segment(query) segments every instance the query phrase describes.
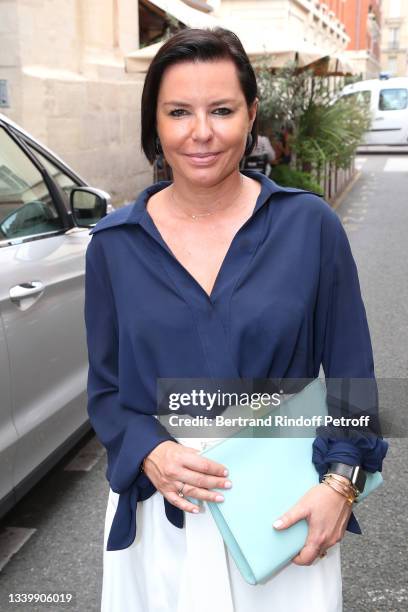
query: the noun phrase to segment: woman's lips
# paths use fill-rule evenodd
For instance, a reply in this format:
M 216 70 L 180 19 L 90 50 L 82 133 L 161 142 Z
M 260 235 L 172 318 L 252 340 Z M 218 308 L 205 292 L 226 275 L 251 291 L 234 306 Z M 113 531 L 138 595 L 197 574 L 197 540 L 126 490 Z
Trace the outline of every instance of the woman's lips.
M 211 163 L 217 159 L 220 154 L 220 152 L 215 152 L 213 153 L 205 153 L 187 154 L 186 157 L 192 162 L 197 165 L 206 165 Z

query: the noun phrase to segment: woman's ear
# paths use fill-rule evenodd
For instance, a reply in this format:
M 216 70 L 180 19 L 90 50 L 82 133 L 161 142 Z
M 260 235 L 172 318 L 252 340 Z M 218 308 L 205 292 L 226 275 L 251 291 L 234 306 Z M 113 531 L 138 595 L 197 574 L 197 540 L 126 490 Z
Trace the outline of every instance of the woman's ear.
M 251 131 L 253 124 L 255 120 L 258 108 L 259 101 L 260 100 L 256 97 L 252 104 L 250 106 L 248 110 L 249 117 L 250 123 L 250 127 L 249 131 Z

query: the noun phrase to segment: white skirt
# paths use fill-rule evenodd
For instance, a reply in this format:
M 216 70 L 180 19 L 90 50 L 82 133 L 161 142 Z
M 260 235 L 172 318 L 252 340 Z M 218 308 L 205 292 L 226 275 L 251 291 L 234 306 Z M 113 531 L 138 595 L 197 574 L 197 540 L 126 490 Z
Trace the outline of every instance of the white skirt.
M 291 562 L 263 584 L 252 586 L 243 579 L 226 547 L 207 506 L 201 503 L 201 512 L 197 514 L 186 512 L 184 529 L 176 528 L 165 516 L 163 496 L 157 490 L 149 499 L 137 503 L 136 519 L 137 531 L 135 540 L 128 548 L 117 551 L 106 551 L 107 540 L 117 505 L 119 495 L 110 489 L 106 513 L 104 535 L 102 599 L 101 612 L 302 612 L 309 610 L 316 612 L 342 612 L 342 588 L 340 542 L 329 548 L 326 557 L 315 560 L 311 566 L 300 566 Z M 208 444 L 206 438 L 180 438 L 188 447 L 203 448 Z

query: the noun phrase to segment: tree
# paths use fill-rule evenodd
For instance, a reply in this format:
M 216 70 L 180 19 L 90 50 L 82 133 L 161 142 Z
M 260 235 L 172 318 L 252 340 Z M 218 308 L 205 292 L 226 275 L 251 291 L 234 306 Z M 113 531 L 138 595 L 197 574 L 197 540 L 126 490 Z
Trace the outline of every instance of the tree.
M 260 131 L 271 137 L 284 126 L 291 126 L 291 148 L 294 154 L 292 164 L 294 168 L 318 176 L 325 164 L 332 163 L 337 167 L 348 168 L 364 133 L 369 127 L 371 118 L 369 109 L 352 96 L 348 97 L 340 97 L 340 87 L 334 88 L 329 76 L 316 76 L 312 70 L 300 70 L 293 62 L 272 73 L 263 58 L 256 68 L 260 95 L 259 115 Z

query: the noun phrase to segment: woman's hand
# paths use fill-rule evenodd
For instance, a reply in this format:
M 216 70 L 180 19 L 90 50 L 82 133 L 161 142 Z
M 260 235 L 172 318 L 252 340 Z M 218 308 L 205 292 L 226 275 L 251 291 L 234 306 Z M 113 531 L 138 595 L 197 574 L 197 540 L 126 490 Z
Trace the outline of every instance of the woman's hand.
M 349 518 L 352 512 L 352 507 L 343 495 L 324 483 L 320 483 L 308 490 L 306 494 L 290 509 L 280 518 L 282 525 L 278 526 L 277 521 L 272 525 L 280 531 L 305 518 L 308 523 L 308 536 L 305 544 L 301 551 L 291 560 L 297 565 L 311 565 L 320 554 L 338 542 L 343 538 Z M 345 477 L 344 482 L 350 482 Z
M 197 450 L 172 441 L 165 441 L 156 446 L 146 457 L 144 463 L 144 471 L 155 487 L 169 502 L 187 512 L 199 513 L 199 507 L 177 494 L 185 482 L 182 493 L 197 499 L 215 502 L 219 502 L 224 500 L 223 496 L 216 492 L 208 490 L 215 488 L 229 488 L 233 485 L 225 478 L 228 474 L 225 466 L 207 458 L 200 456 Z

